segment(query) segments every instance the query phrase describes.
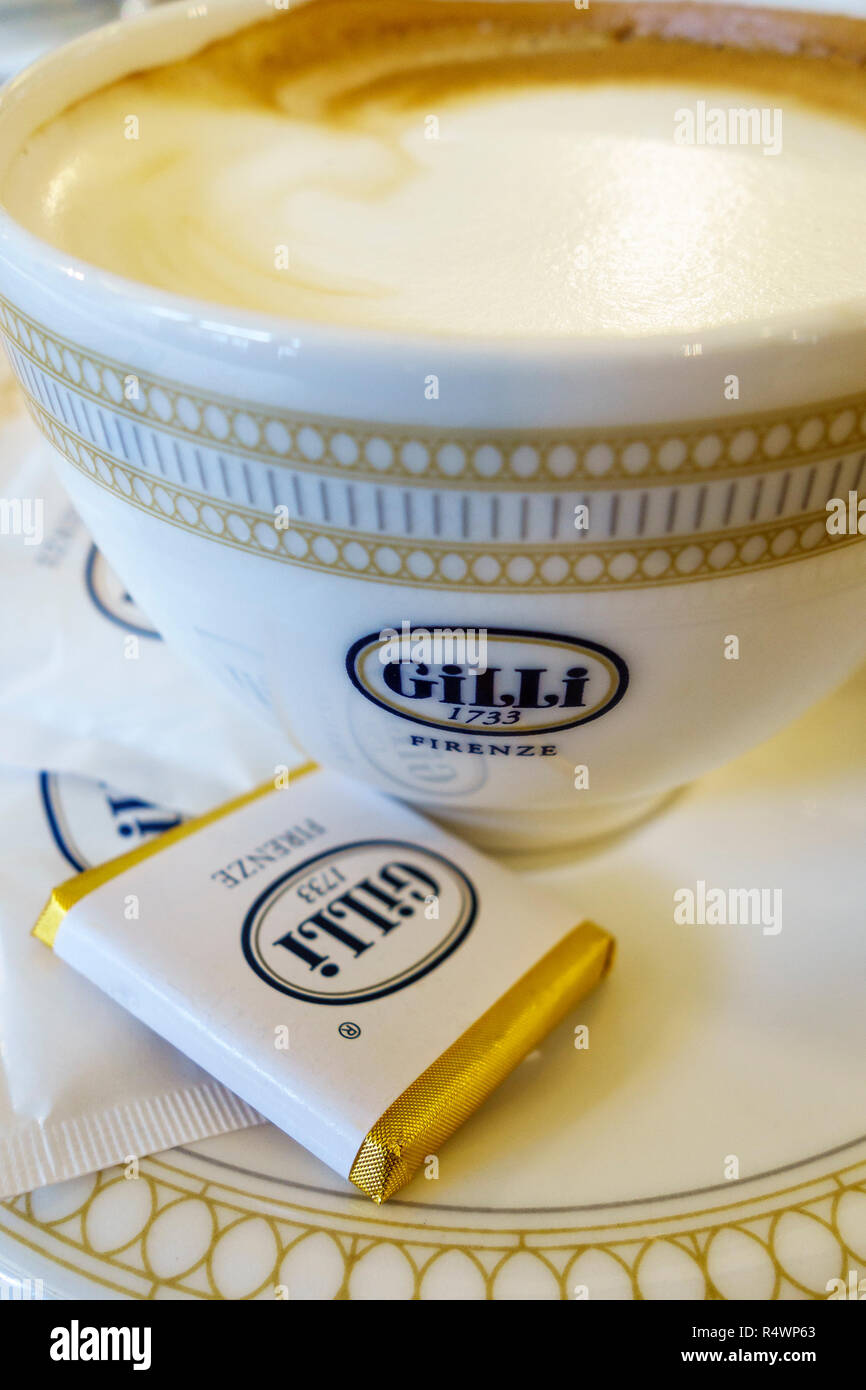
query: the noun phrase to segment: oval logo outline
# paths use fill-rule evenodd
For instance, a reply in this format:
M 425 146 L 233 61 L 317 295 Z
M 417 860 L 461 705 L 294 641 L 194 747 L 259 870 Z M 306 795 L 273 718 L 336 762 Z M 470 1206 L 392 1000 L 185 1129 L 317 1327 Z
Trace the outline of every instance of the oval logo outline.
M 347 842 L 317 853 L 282 874 L 258 895 L 246 913 L 241 929 L 241 947 L 247 963 L 258 977 L 274 989 L 302 1002 L 344 1007 L 364 1004 L 396 992 L 416 982 L 444 962 L 465 941 L 476 921 L 478 909 L 478 895 L 473 883 L 463 869 L 438 851 L 406 841 L 382 838 Z M 369 989 L 353 993 L 318 994 L 286 982 L 271 972 L 254 949 L 253 933 L 263 922 L 268 909 L 275 905 L 296 880 L 314 871 L 315 866 L 333 860 L 341 854 L 384 847 L 432 858 L 447 869 L 464 896 L 460 912 L 446 937 L 406 969 L 379 982 Z
M 363 697 L 388 713 L 417 724 L 450 732 L 459 731 L 471 732 L 472 737 L 529 737 L 539 734 L 562 732 L 594 721 L 610 711 L 622 700 L 629 686 L 630 677 L 626 662 L 610 648 L 591 640 L 542 631 L 496 627 L 480 628 L 492 637 L 538 645 L 554 645 L 561 648 L 569 648 L 578 656 L 583 653 L 600 662 L 612 676 L 609 693 L 598 705 L 574 719 L 541 725 L 498 725 L 463 724 L 458 721 L 436 720 L 416 712 L 410 712 L 368 686 L 360 674 L 359 663 L 371 647 L 386 645 L 381 636 L 382 629 L 357 640 L 348 651 L 345 664 L 351 682 Z M 429 625 L 426 630 L 435 631 L 435 625 Z M 417 623 L 417 631 L 425 627 Z

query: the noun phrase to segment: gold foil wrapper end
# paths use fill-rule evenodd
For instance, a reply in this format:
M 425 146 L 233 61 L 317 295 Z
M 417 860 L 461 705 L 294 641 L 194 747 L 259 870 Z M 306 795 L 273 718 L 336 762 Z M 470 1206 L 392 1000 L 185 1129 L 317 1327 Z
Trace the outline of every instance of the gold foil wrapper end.
M 67 901 L 63 890 L 69 885 L 65 884 L 53 891 L 49 900 L 43 909 L 32 930 L 32 935 L 40 940 L 45 944 L 52 948 L 63 919 L 72 903 Z
M 511 988 L 389 1106 L 364 1139 L 349 1173 L 350 1181 L 379 1205 L 408 1183 L 417 1170 L 483 1102 L 531 1050 L 610 969 L 615 951 L 615 940 L 601 928 L 587 920 L 574 929 Z

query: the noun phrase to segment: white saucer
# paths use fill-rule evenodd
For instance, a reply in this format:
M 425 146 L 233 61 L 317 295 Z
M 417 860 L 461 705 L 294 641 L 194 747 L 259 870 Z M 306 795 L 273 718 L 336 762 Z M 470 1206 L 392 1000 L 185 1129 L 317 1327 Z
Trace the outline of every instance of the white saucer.
M 42 1279 L 46 1296 L 373 1298 L 822 1298 L 830 1280 L 866 1272 L 866 1073 L 862 1059 L 866 877 L 866 672 L 777 738 L 699 783 L 630 835 L 566 865 L 529 872 L 617 934 L 621 950 L 612 977 L 441 1151 L 439 1180 L 418 1177 L 397 1199 L 378 1210 L 269 1125 L 142 1161 L 137 1181 L 115 1169 L 18 1199 L 0 1209 L 0 1263 L 12 1274 Z M 757 926 L 684 926 L 673 923 L 674 892 L 702 880 L 710 887 L 782 889 L 782 931 L 772 936 Z M 589 1050 L 574 1049 L 576 1023 L 589 1024 Z M 738 1160 L 740 1180 L 725 1177 Z

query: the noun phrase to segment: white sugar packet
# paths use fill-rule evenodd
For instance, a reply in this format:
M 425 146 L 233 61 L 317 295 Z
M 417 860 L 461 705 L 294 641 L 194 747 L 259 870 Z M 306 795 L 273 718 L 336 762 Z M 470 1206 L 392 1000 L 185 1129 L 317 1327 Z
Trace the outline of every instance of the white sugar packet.
M 297 763 L 299 755 L 275 724 L 264 688 L 257 689 L 259 717 L 232 695 L 232 686 L 243 682 L 248 696 L 252 680 L 247 661 L 236 668 L 228 654 L 223 670 L 225 691 L 164 644 L 96 549 L 54 474 L 49 449 L 12 392 L 5 360 L 0 353 L 0 592 L 5 597 L 0 609 L 0 766 L 73 772 L 136 788 L 138 794 L 197 813 L 274 776 L 275 767 Z
M 0 1198 L 149 1153 L 259 1122 L 256 1113 L 83 980 L 59 966 L 29 933 L 48 891 L 69 873 L 126 851 L 178 818 L 159 805 L 198 813 L 274 776 L 274 768 L 299 758 L 270 720 L 263 698 L 261 721 L 201 677 L 161 641 L 94 547 L 54 475 L 48 449 L 21 406 L 0 353 L 0 829 Z M 110 787 L 134 788 L 134 796 L 112 794 Z
M 102 862 L 147 841 L 179 821 L 181 816 L 92 780 L 69 775 L 0 770 L 0 1199 L 174 1146 L 260 1123 L 257 1113 L 64 964 L 31 935 L 31 927 L 53 886 L 76 870 Z

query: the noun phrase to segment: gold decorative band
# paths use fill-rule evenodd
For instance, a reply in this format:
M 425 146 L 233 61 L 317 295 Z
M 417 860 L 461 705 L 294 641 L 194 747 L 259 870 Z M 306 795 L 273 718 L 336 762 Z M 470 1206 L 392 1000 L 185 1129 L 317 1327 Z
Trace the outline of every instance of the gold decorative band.
M 191 818 L 130 851 L 101 864 L 85 870 L 55 888 L 32 930 L 31 934 L 52 948 L 65 916 L 75 904 L 99 887 L 138 863 L 267 794 L 276 791 L 274 783 L 267 783 L 249 792 L 242 794 L 200 816 Z M 290 783 L 317 769 L 317 764 L 310 761 L 289 772 L 285 782 Z
M 365 1138 L 349 1172 L 350 1181 L 378 1204 L 383 1202 L 404 1186 L 428 1156 L 435 1155 L 439 1148 L 557 1023 L 610 970 L 615 950 L 614 938 L 593 923 L 583 922 L 536 964 L 390 1105 Z
M 225 504 L 158 478 L 89 445 L 81 444 L 29 398 L 30 411 L 50 442 L 81 474 L 125 503 L 163 523 L 233 549 L 310 570 L 375 582 L 443 591 L 576 592 L 668 586 L 775 567 L 863 541 L 859 535 L 830 535 L 825 511 L 814 511 L 775 521 L 661 539 L 613 541 L 595 544 L 588 540 L 567 545 L 458 542 L 425 539 L 417 541 L 298 522 L 281 531 L 274 527 L 273 517 L 237 504 Z
M 81 347 L 57 335 L 0 297 L 0 330 L 33 368 L 116 416 L 149 424 L 169 438 L 292 469 L 406 485 L 447 485 L 450 489 L 546 490 L 567 487 L 585 490 L 639 487 L 651 482 L 691 482 L 773 472 L 793 465 L 819 463 L 842 452 L 866 448 L 866 393 L 788 409 L 633 427 L 488 430 L 376 423 L 267 408 L 214 392 L 206 394 Z
M 827 1272 L 862 1268 L 862 1243 L 850 1216 L 866 1202 L 866 1161 L 837 1166 L 839 1149 L 806 1160 L 794 1160 L 786 1187 L 745 1179 L 732 1183 L 728 1201 L 717 1192 L 691 1203 L 660 1198 L 634 1199 L 630 1219 L 623 1219 L 622 1204 L 606 1210 L 504 1213 L 493 1223 L 471 1211 L 400 1208 L 373 1211 L 358 1202 L 350 1212 L 311 1196 L 305 1203 L 301 1186 L 278 1189 L 260 1173 L 227 1180 L 225 1172 L 191 1151 L 141 1159 L 138 1180 L 149 1200 L 125 1206 L 127 1245 L 104 1251 L 97 1216 L 105 1200 L 114 1201 L 124 1180 L 113 1167 L 78 1186 L 75 1211 L 43 1209 L 37 1192 L 0 1204 L 0 1232 L 22 1247 L 21 1263 L 33 1263 L 32 1251 L 54 1271 L 61 1288 L 63 1268 L 82 1273 L 89 1282 L 130 1299 L 237 1299 L 236 1262 L 222 1257 L 220 1243 L 244 1217 L 263 1219 L 273 1235 L 274 1263 L 262 1270 L 261 1283 L 242 1297 L 268 1298 L 307 1235 L 331 1240 L 323 1289 L 336 1300 L 371 1297 L 380 1291 L 379 1272 L 384 1261 L 404 1279 L 409 1298 L 442 1297 L 442 1262 L 461 1261 L 461 1299 L 514 1300 L 514 1260 L 531 1271 L 520 1278 L 549 1297 L 572 1302 L 587 1265 L 612 1270 L 612 1290 L 624 1299 L 670 1298 L 672 1277 L 696 1300 L 737 1301 L 757 1295 L 765 1301 L 791 1299 L 827 1301 Z M 168 1263 L 155 1270 L 149 1259 L 154 1212 L 183 1203 L 193 1194 L 211 1218 L 183 1269 Z M 790 1219 L 820 1234 L 828 1249 L 823 1261 L 791 1261 Z M 298 1286 L 304 1290 L 306 1267 L 302 1265 Z M 863 1154 L 857 1142 L 842 1149 Z M 806 1169 L 815 1176 L 796 1180 Z

